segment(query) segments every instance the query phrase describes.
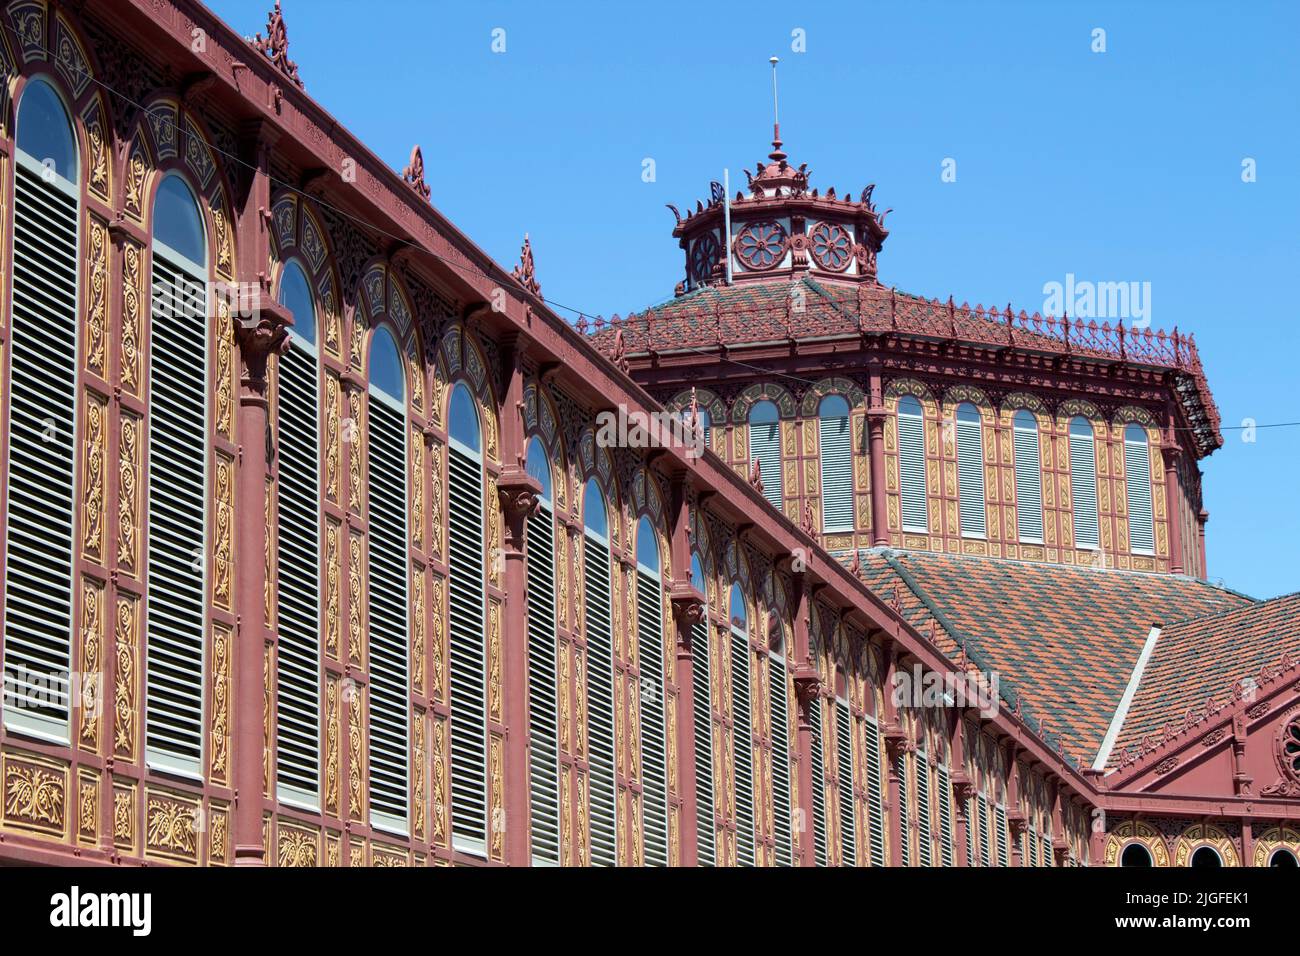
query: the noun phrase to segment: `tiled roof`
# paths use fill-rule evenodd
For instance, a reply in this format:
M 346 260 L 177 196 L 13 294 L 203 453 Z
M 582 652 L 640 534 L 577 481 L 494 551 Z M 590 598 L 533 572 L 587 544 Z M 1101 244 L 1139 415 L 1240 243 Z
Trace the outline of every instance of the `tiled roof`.
M 888 603 L 898 589 L 903 616 L 956 661 L 964 643 L 968 659 L 997 673 L 1003 700 L 1020 701 L 1030 725 L 1060 744 L 1066 758 L 1090 765 L 1098 752 L 1153 624 L 1257 606 L 1250 598 L 1213 585 L 1174 575 L 1094 569 L 932 553 L 878 549 L 862 552 L 862 577 Z
M 665 352 L 683 348 L 704 348 L 866 333 L 936 337 L 1003 348 L 1008 347 L 1136 363 L 1171 369 L 1188 376 L 1184 404 L 1205 454 L 1222 444 L 1218 415 L 1192 336 L 1078 320 L 1069 320 L 959 304 L 921 297 L 870 283 L 817 281 L 808 277 L 775 277 L 770 281 L 703 287 L 667 302 L 593 328 L 593 344 L 608 354 L 616 351 L 615 336 L 622 332 L 624 353 Z M 579 328 L 589 329 L 584 317 Z
M 1257 678 L 1263 667 L 1277 664 L 1286 652 L 1295 657 L 1300 651 L 1300 592 L 1213 614 L 1199 616 L 1163 627 L 1143 674 L 1123 726 L 1110 755 L 1109 766 L 1118 763 L 1122 751 L 1141 743 L 1143 736 L 1159 734 L 1168 722 L 1180 726 L 1188 711 L 1203 713 L 1211 698 L 1221 703 L 1230 699 L 1233 682 L 1248 677 Z

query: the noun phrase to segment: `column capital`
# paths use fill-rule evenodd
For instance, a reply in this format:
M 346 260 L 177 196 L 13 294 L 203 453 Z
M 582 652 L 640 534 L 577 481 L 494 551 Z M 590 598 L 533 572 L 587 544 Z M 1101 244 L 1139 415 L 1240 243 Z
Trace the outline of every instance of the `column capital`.
M 244 388 L 260 396 L 264 394 L 267 362 L 270 356 L 284 354 L 288 348 L 288 330 L 293 324 L 292 312 L 272 299 L 260 303 L 252 315 L 235 319 L 234 329 L 244 366 L 241 382 Z
M 690 651 L 690 630 L 703 620 L 706 601 L 705 596 L 689 582 L 674 582 L 670 588 L 670 600 L 674 617 L 678 624 L 680 638 L 679 642 L 686 650 Z
M 814 716 L 814 707 L 820 693 L 821 683 L 820 677 L 817 671 L 810 667 L 802 667 L 795 670 L 792 678 L 801 720 L 810 724 Z
M 507 550 L 522 552 L 524 541 L 524 523 L 536 510 L 540 502 L 541 484 L 536 478 L 516 466 L 508 466 L 501 472 L 497 483 L 498 497 L 505 521 L 505 543 Z

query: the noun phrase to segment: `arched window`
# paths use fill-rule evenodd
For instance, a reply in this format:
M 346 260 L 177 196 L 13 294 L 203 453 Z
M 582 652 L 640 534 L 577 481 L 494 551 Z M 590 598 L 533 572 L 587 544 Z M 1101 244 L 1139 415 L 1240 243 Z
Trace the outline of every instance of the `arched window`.
M 865 717 L 866 733 L 866 779 L 868 794 L 868 822 L 871 845 L 870 850 L 871 865 L 884 867 L 885 863 L 885 783 L 883 775 L 884 756 L 881 741 L 879 724 L 875 715 L 871 712 L 874 708 L 875 692 L 874 687 L 868 686 L 868 711 Z
M 708 411 L 702 408 L 697 408 L 697 415 L 701 436 L 701 450 L 706 451 L 710 448 L 711 422 L 711 417 Z
M 934 781 L 937 792 L 937 804 L 939 847 L 939 865 L 946 867 L 955 866 L 955 846 L 954 823 L 951 785 L 950 752 L 947 737 L 942 731 L 947 719 L 941 711 L 937 716 L 939 728 L 935 735 L 933 751 L 930 756 L 934 772 Z
M 856 815 L 852 747 L 852 717 L 848 698 L 847 676 L 839 673 L 834 704 L 836 744 L 836 765 L 839 812 L 839 829 L 841 849 L 841 866 L 849 867 L 857 865 Z
M 587 482 L 583 503 L 584 536 L 583 563 L 584 607 L 588 696 L 588 745 L 590 769 L 589 805 L 590 815 L 591 863 L 595 866 L 615 866 L 617 861 L 617 819 L 616 814 L 613 649 L 611 603 L 611 557 L 606 502 L 594 477 Z
M 1089 421 L 1079 415 L 1071 419 L 1069 426 L 1069 442 L 1071 489 L 1073 504 L 1073 528 L 1076 547 L 1096 549 L 1099 545 L 1098 514 L 1096 476 L 1096 465 L 1093 430 Z
M 758 462 L 764 489 L 763 494 L 774 507 L 780 510 L 783 502 L 782 487 L 780 424 L 777 407 L 773 402 L 765 400 L 754 404 L 749 415 L 749 450 L 751 462 Z
M 692 628 L 692 679 L 697 809 L 697 843 L 698 859 L 701 866 L 714 866 L 716 862 L 716 829 L 713 766 L 713 711 L 711 695 L 711 658 L 709 612 L 706 605 L 699 620 Z M 691 585 L 703 595 L 709 595 L 699 555 L 692 552 L 691 567 Z
M 1269 860 L 1269 867 L 1292 868 L 1296 868 L 1300 865 L 1294 852 L 1285 848 L 1279 848 L 1273 852 Z
M 665 668 L 662 602 L 663 589 L 658 541 L 650 521 L 642 516 L 636 528 L 636 563 L 638 660 L 640 671 L 640 736 L 643 803 L 644 861 L 648 866 L 666 866 L 668 862 L 668 834 L 667 727 L 665 721 Z
M 69 741 L 69 673 L 71 666 L 72 583 L 77 395 L 79 179 L 76 139 L 62 99 L 45 80 L 36 77 L 25 85 L 18 107 L 14 163 L 11 352 L 7 558 L 5 589 L 4 686 L 10 705 L 3 708 L 5 726 L 61 744 Z
M 1013 441 L 1016 505 L 1018 540 L 1024 543 L 1043 544 L 1042 481 L 1038 424 L 1035 414 L 1025 409 L 1019 409 L 1013 417 Z
M 477 405 L 467 386 L 458 382 L 451 390 L 448 409 L 448 484 L 449 652 L 452 819 L 453 847 L 478 855 L 486 852 L 487 828 L 486 798 L 487 780 L 485 654 L 486 628 L 484 506 L 482 435 Z
M 854 522 L 853 498 L 852 445 L 848 402 L 842 396 L 832 395 L 822 399 L 819 408 L 819 430 L 823 517 L 824 532 L 852 531 Z
M 209 497 L 207 475 L 206 284 L 208 277 L 205 225 L 194 194 L 179 173 L 169 173 L 160 180 L 153 207 L 152 304 L 149 392 L 148 597 L 146 656 L 146 757 L 151 766 L 194 777 L 201 776 L 203 747 L 204 653 L 206 571 L 205 514 Z
M 903 531 L 925 533 L 928 529 L 925 444 L 923 411 L 919 400 L 912 396 L 904 396 L 898 401 L 897 415 L 899 478 Z
M 1190 867 L 1198 867 L 1215 868 L 1222 867 L 1222 861 L 1218 853 L 1212 847 L 1206 846 L 1202 846 L 1192 854 L 1190 862 Z
M 972 403 L 962 403 L 957 407 L 955 424 L 959 495 L 959 525 L 962 536 L 982 538 L 986 536 L 986 517 L 982 429 L 980 413 Z
M 1150 868 L 1154 865 L 1150 851 L 1143 845 L 1139 843 L 1132 843 L 1123 850 L 1121 856 L 1120 867 Z
M 1151 465 L 1146 429 L 1134 422 L 1126 426 L 1124 439 L 1126 486 L 1129 526 L 1129 544 L 1132 551 L 1142 553 L 1154 553 L 1154 526 L 1152 498 Z
M 793 862 L 793 812 L 791 788 L 791 760 L 792 740 L 797 748 L 797 730 L 793 735 L 791 729 L 791 707 L 790 676 L 787 668 L 783 636 L 780 623 L 772 614 L 769 618 L 771 633 L 769 637 L 769 710 L 772 748 L 773 827 L 775 842 L 776 866 L 790 866 Z
M 409 660 L 408 619 L 407 443 L 406 438 L 405 384 L 397 345 L 385 326 L 378 327 L 370 343 L 368 422 L 368 579 L 369 637 L 370 825 L 406 833 L 408 817 Z M 462 508 L 457 480 L 450 481 L 451 514 Z M 395 378 L 382 373 L 394 366 L 399 370 Z M 453 681 L 456 642 L 453 638 Z M 455 713 L 453 709 L 453 744 L 455 732 Z
M 729 604 L 733 741 L 733 761 L 735 785 L 734 804 L 737 831 L 736 853 L 737 865 L 753 866 L 755 862 L 755 787 L 753 767 L 753 736 L 751 700 L 750 657 L 747 610 L 743 593 L 738 583 L 732 583 Z
M 293 312 L 289 351 L 277 359 L 278 450 L 277 603 L 277 797 L 317 809 L 319 797 L 319 692 L 320 672 L 319 639 L 320 605 L 319 514 L 320 510 L 319 361 L 314 341 L 315 305 L 310 286 L 298 261 L 286 262 L 280 278 L 279 301 Z
M 529 442 L 526 457 L 526 470 L 541 486 L 538 508 L 526 519 L 526 594 L 528 643 L 529 717 L 530 825 L 533 865 L 558 865 L 560 861 L 560 801 L 557 696 L 558 691 L 553 490 L 550 462 L 542 442 L 534 436 Z
M 928 736 L 924 727 L 923 713 L 918 712 L 917 748 L 914 757 L 914 765 L 916 802 L 918 865 L 927 868 L 933 866 L 933 848 L 931 834 L 933 830 L 931 799 L 931 765 Z

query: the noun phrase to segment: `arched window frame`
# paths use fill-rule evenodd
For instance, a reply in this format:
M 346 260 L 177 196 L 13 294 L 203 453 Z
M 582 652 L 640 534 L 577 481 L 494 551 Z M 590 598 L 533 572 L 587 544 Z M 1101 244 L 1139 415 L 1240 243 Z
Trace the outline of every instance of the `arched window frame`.
M 1152 486 L 1151 445 L 1147 430 L 1144 426 L 1136 422 L 1128 422 L 1123 428 L 1122 438 L 1125 464 L 1125 489 L 1128 521 L 1129 547 L 1134 554 L 1155 555 L 1155 524 L 1153 491 Z
M 1100 548 L 1100 519 L 1098 503 L 1098 474 L 1096 454 L 1096 429 L 1093 422 L 1085 415 L 1077 414 L 1069 418 L 1067 424 L 1067 436 L 1070 464 L 1071 506 L 1074 547 L 1085 550 L 1096 550 Z
M 540 484 L 537 508 L 526 518 L 526 623 L 528 636 L 530 833 L 533 866 L 555 866 L 561 863 L 562 808 L 558 700 L 562 691 L 558 684 L 560 647 L 556 609 L 556 529 L 554 492 L 556 471 L 543 438 L 534 433 L 526 438 L 526 469 Z
M 322 463 L 322 350 L 320 343 L 321 306 L 310 268 L 295 252 L 281 260 L 276 285 L 276 300 L 283 305 L 288 276 L 296 269 L 310 298 L 310 315 L 293 314 L 289 352 L 276 359 L 274 376 L 277 432 L 275 529 L 269 529 L 275 554 L 275 625 L 277 629 L 276 792 L 279 800 L 311 810 L 319 809 L 322 798 L 319 727 L 322 696 L 321 587 L 319 564 L 322 542 L 321 520 L 325 486 Z M 300 551 L 317 554 L 317 566 L 302 567 L 301 557 L 283 552 L 287 536 Z M 300 451 L 309 460 L 309 489 L 295 489 L 307 469 L 293 458 Z M 316 614 L 299 620 L 298 606 L 311 602 Z M 315 679 L 310 689 L 301 678 L 309 665 Z M 309 437 L 312 448 L 298 448 L 300 437 Z M 307 367 L 311 370 L 311 384 L 304 381 Z M 309 327 L 312 334 L 310 341 L 302 332 Z M 286 606 L 285 599 L 290 593 L 294 599 Z M 314 786 L 305 786 L 314 775 Z M 298 434 L 310 428 L 309 436 Z
M 411 668 L 410 649 L 411 620 L 410 495 L 409 403 L 412 387 L 405 364 L 402 331 L 383 314 L 369 322 L 364 365 L 367 384 L 365 417 L 367 458 L 366 513 L 368 638 L 365 643 L 368 678 L 369 774 L 370 826 L 402 835 L 410 834 L 413 814 L 409 793 L 412 728 L 409 694 Z M 400 733 L 402 744 L 399 768 L 394 746 L 390 773 L 400 773 L 400 785 L 383 797 L 392 805 L 388 810 L 376 807 L 377 741 Z M 374 381 L 373 364 L 380 335 L 388 336 L 397 354 L 402 396 L 392 396 Z M 395 472 L 396 463 L 383 463 L 376 428 L 384 428 L 383 417 L 389 417 L 388 425 L 401 430 L 384 436 L 389 443 L 401 443 L 400 483 L 388 476 L 377 482 L 377 465 Z M 377 540 L 385 535 L 376 505 L 378 495 L 390 497 L 394 510 L 401 514 L 400 535 L 387 542 Z M 377 638 L 379 595 L 396 610 L 400 607 L 401 622 L 395 620 L 385 648 Z M 401 710 L 400 717 L 384 710 L 383 700 L 376 700 L 376 692 L 384 686 Z M 385 674 L 379 665 L 385 656 L 390 662 L 400 661 L 401 674 Z M 400 587 L 395 579 L 398 569 L 392 566 L 392 550 L 400 553 Z M 399 600 L 391 599 L 394 588 L 401 595 Z M 400 494 L 393 495 L 393 485 L 400 485 Z M 400 803 L 403 813 L 394 812 Z
M 906 533 L 927 534 L 929 530 L 928 509 L 926 418 L 924 404 L 915 395 L 905 394 L 898 397 L 895 415 L 898 453 L 900 512 L 901 528 Z
M 202 779 L 208 750 L 207 718 L 208 664 L 207 632 L 213 569 L 209 566 L 210 508 L 205 507 L 213 485 L 212 414 L 208 400 L 213 384 L 213 370 L 207 358 L 208 328 L 207 284 L 212 281 L 214 246 L 209 218 L 199 191 L 187 170 L 174 163 L 159 169 L 150 193 L 149 243 L 152 310 L 149 337 L 149 461 L 148 512 L 150 517 L 147 600 L 145 740 L 145 760 L 149 767 L 196 780 Z M 157 604 L 172 590 L 194 590 L 195 576 L 188 561 L 174 566 L 175 578 L 168 581 L 153 553 L 164 523 L 154 519 L 167 510 L 167 500 L 174 498 L 175 471 L 166 467 L 166 461 L 155 463 L 165 426 L 158 397 L 165 388 L 169 395 L 164 404 L 175 404 L 184 385 L 198 385 L 188 379 L 197 364 L 201 378 L 202 425 L 198 434 L 191 435 L 190 455 L 200 455 L 202 473 L 194 491 L 200 500 L 197 534 L 203 552 L 202 573 L 196 593 L 190 595 L 197 605 L 194 621 L 198 632 L 190 637 L 197 654 L 195 698 L 197 713 L 191 715 L 197 757 L 188 757 L 152 744 L 151 717 L 162 710 L 159 700 L 150 693 L 150 677 L 158 672 L 162 658 L 154 659 L 150 651 L 170 644 L 169 656 L 182 657 L 185 652 L 174 624 L 158 624 Z M 163 184 L 174 178 L 182 182 L 193 201 L 203 235 L 205 262 L 196 262 L 156 237 L 155 202 Z M 160 277 L 199 284 L 185 292 L 185 308 L 194 308 L 188 324 L 169 330 L 158 314 Z M 171 449 L 175 460 L 192 462 L 181 449 Z M 202 286 L 202 300 L 193 304 L 187 297 Z M 174 271 L 165 275 L 160 271 L 169 267 Z
M 963 401 L 956 405 L 953 415 L 957 463 L 959 510 L 958 521 L 961 537 L 983 539 L 987 537 L 987 512 L 984 467 L 984 453 L 983 417 L 980 408 L 970 401 Z
M 617 527 L 613 524 L 618 498 L 611 482 L 603 487 L 602 474 L 590 473 L 585 476 L 582 500 L 582 576 L 584 591 L 583 623 L 587 681 L 588 759 L 590 767 L 589 804 L 591 865 L 614 867 L 622 854 L 622 839 L 617 813 L 617 773 L 614 734 L 616 725 L 614 608 L 616 601 L 612 578 L 615 567 L 613 543 Z M 597 501 L 601 505 L 603 530 L 593 525 L 592 507 Z M 603 575 L 606 583 L 603 588 L 595 579 L 596 574 Z M 602 696 L 609 702 L 602 706 Z
M 792 691 L 787 646 L 788 634 L 777 597 L 778 582 L 774 582 L 775 573 L 769 573 L 765 589 L 767 629 L 763 643 L 766 651 L 768 671 L 768 706 L 772 776 L 772 828 L 774 844 L 774 866 L 791 866 L 796 864 L 794 845 L 795 816 L 792 801 L 792 779 L 797 770 L 791 759 L 792 751 L 797 750 L 797 738 L 792 740 L 791 721 L 797 711 L 797 703 Z
M 1016 496 L 1017 538 L 1020 543 L 1040 545 L 1044 543 L 1044 523 L 1042 485 L 1041 431 L 1038 417 L 1030 408 L 1018 407 L 1012 415 L 1013 464 Z
M 651 512 L 644 511 L 636 514 L 633 545 L 635 568 L 637 666 L 639 681 L 640 768 L 641 772 L 643 858 L 647 866 L 667 866 L 669 861 L 669 815 L 668 736 L 675 731 L 666 724 L 669 689 L 665 669 L 667 630 L 664 609 L 667 557 L 663 552 L 662 534 Z M 647 489 L 647 498 L 656 492 Z
M 731 697 L 729 708 L 732 729 L 734 794 L 733 799 L 736 833 L 736 865 L 755 866 L 758 840 L 756 829 L 758 817 L 753 755 L 754 750 L 753 715 L 754 660 L 751 623 L 754 617 L 754 609 L 743 582 L 737 577 L 729 582 L 726 617 L 730 659 L 730 677 Z M 737 621 L 736 602 L 745 615 L 743 621 Z
M 817 409 L 821 486 L 822 523 L 824 533 L 850 532 L 854 527 L 853 424 L 851 403 L 846 396 L 835 393 L 824 396 L 820 401 Z M 843 414 L 836 414 L 841 405 Z
M 45 742 L 68 745 L 73 733 L 74 690 L 68 680 L 78 656 L 72 624 L 80 615 L 82 628 L 102 596 L 83 592 L 80 609 L 74 598 L 74 575 L 78 554 L 79 499 L 85 492 L 85 448 L 92 423 L 82 387 L 83 352 L 81 263 L 85 229 L 83 130 L 72 100 L 56 77 L 39 71 L 26 77 L 13 107 L 12 200 L 8 224 L 14 241 L 9 324 L 10 378 L 4 412 L 8 475 L 5 485 L 3 546 L 6 550 L 4 670 L 6 692 L 28 700 L 25 706 L 2 706 L 5 728 Z M 17 300 L 25 290 L 24 274 L 40 275 L 19 263 L 24 247 L 18 240 L 21 230 L 16 213 L 29 202 L 45 205 L 33 211 L 42 219 L 42 244 L 33 256 L 41 269 L 50 270 L 48 248 L 61 208 L 71 253 L 66 264 L 71 286 L 70 302 L 61 329 L 52 315 L 43 316 L 35 337 L 35 369 L 28 374 L 24 322 L 17 318 L 27 310 Z M 37 86 L 48 92 L 61 110 L 74 169 L 72 178 L 46 166 L 20 146 L 24 104 Z M 51 420 L 68 445 L 67 469 L 54 474 L 55 457 L 23 441 L 22 415 L 28 413 L 40 421 L 42 433 Z M 38 631 L 24 649 L 19 647 L 19 602 L 7 590 L 21 577 L 20 589 L 43 592 L 28 609 Z M 37 547 L 12 548 L 15 529 L 40 540 L 58 536 L 61 554 L 52 553 L 43 569 Z M 45 368 L 60 358 L 70 366 L 61 396 Z M 106 402 L 94 403 L 101 442 L 109 427 Z M 50 289 L 42 288 L 33 298 L 33 310 L 49 310 Z M 32 487 L 26 488 L 27 469 L 18 460 L 24 456 L 31 458 Z M 27 508 L 15 508 L 15 492 L 30 501 Z M 31 394 L 33 409 L 22 409 Z M 22 518 L 31 511 L 30 529 Z M 55 336 L 62 332 L 61 349 Z
M 759 462 L 764 496 L 773 507 L 782 510 L 784 497 L 783 488 L 782 423 L 780 409 L 775 401 L 765 398 L 754 403 L 750 409 L 746 420 L 749 432 L 749 443 L 748 454 L 751 470 L 755 461 Z

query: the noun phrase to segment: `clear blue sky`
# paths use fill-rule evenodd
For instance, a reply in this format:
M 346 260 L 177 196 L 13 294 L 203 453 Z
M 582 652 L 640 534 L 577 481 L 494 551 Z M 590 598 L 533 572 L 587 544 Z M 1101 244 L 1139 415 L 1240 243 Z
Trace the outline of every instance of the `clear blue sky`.
M 1300 3 L 805 3 L 572 3 L 283 0 L 291 48 L 310 93 L 384 159 L 400 170 L 414 142 L 422 144 L 433 203 L 500 262 L 514 264 L 523 232 L 530 234 L 546 298 L 596 314 L 626 313 L 670 296 L 684 269 L 664 203 L 691 204 L 730 166 L 733 186 L 771 149 L 770 54 L 781 56 L 781 128 L 793 163 L 808 162 L 815 186 L 857 190 L 874 181 L 878 206 L 895 208 L 879 264 L 881 281 L 911 292 L 1033 310 L 1043 307 L 1043 284 L 1073 273 L 1082 280 L 1151 282 L 1152 326 L 1194 332 L 1225 423 L 1299 421 L 1295 279 L 1300 268 Z M 1225 430 L 1226 445 L 1205 462 L 1210 576 L 1260 598 L 1300 589 L 1300 427 L 1259 430 L 1253 445 Z M 246 36 L 263 30 L 271 0 L 215 0 L 213 9 Z M 941 182 L 943 159 L 956 159 L 957 182 Z M 1093 28 L 1106 30 L 1106 53 L 1091 52 Z M 1257 182 L 1240 179 L 1245 157 L 1257 162 Z M 794 29 L 806 31 L 806 53 L 790 50 Z M 506 52 L 492 52 L 493 29 L 505 29 Z M 642 161 L 655 159 L 656 182 L 642 182 Z

